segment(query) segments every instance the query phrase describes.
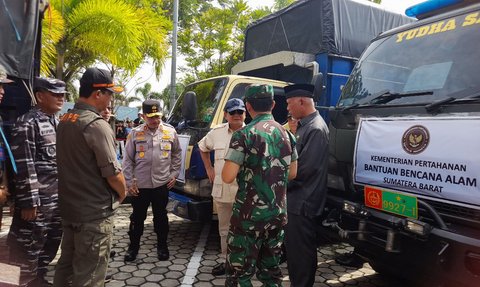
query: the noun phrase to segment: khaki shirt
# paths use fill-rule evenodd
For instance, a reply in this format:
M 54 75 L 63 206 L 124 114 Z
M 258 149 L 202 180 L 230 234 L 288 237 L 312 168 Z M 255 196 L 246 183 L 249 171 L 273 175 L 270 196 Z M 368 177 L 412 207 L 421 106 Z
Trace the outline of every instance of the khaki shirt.
M 145 123 L 133 129 L 127 138 L 125 149 L 125 155 L 123 161 L 123 170 L 128 186 L 132 186 L 134 177 L 138 188 L 155 188 L 164 185 L 174 177 L 177 178 L 180 172 L 181 160 L 181 150 L 177 133 L 173 127 L 162 122 L 154 133 L 150 130 Z
M 231 137 L 233 133 L 229 128 L 228 122 L 214 128 L 203 138 L 202 138 L 198 144 L 199 148 L 202 152 L 209 152 L 213 150 L 215 159 L 214 163 L 215 177 L 212 190 L 212 195 L 213 199 L 219 202 L 232 203 L 234 202 L 238 187 L 236 180 L 230 184 L 224 183 L 221 175 L 224 164 L 224 159 L 229 147 Z

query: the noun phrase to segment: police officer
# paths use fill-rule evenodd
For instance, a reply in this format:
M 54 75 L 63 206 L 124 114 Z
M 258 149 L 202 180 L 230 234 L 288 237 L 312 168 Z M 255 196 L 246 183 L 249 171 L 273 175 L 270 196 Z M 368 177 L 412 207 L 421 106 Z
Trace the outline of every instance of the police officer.
M 287 222 L 286 205 L 286 187 L 288 179 L 296 177 L 296 155 L 293 136 L 275 121 L 271 113 L 275 103 L 273 99 L 274 94 L 272 85 L 253 85 L 248 87 L 245 94 L 246 108 L 252 118 L 251 122 L 242 129 L 235 132 L 232 137 L 222 173 L 223 182 L 230 183 L 237 179 L 239 187 L 233 207 L 230 230 L 228 237 L 228 250 L 226 270 L 227 277 L 225 286 L 251 286 L 250 280 L 257 266 L 257 278 L 266 286 L 281 286 L 282 276 L 279 263 L 283 238 L 283 227 Z
M 121 88 L 115 86 L 110 73 L 106 70 L 95 68 L 87 68 L 80 81 L 80 97 L 72 110 L 61 117 L 57 132 L 57 154 L 59 185 L 59 204 L 62 221 L 63 233 L 61 249 L 61 255 L 56 267 L 53 285 L 57 287 L 72 286 L 87 286 L 92 287 L 103 286 L 107 269 L 112 241 L 114 216 L 116 209 L 126 196 L 126 183 L 120 165 L 116 159 L 114 134 L 112 129 L 99 113 L 110 105 L 114 93 L 121 92 Z
M 157 238 L 157 253 L 159 260 L 166 260 L 170 257 L 167 245 L 167 239 L 169 228 L 166 206 L 168 202 L 168 190 L 172 188 L 180 171 L 181 159 L 181 150 L 177 134 L 173 127 L 161 121 L 160 101 L 156 100 L 145 100 L 142 105 L 145 123 L 133 129 L 127 138 L 123 166 L 129 193 L 132 197 L 131 202 L 133 211 L 130 217 L 129 235 L 130 239 L 130 245 L 124 258 L 126 262 L 135 260 L 139 250 L 141 237 L 144 229 L 144 220 L 146 219 L 148 206 L 152 204 L 154 228 Z
M 298 127 L 296 131 L 298 159 L 298 176 L 288 184 L 287 200 L 288 204 L 288 223 L 286 227 L 286 247 L 289 276 L 293 287 L 304 287 L 313 286 L 317 267 L 318 220 L 323 210 L 327 193 L 328 144 L 329 136 L 328 128 L 316 109 L 313 99 L 314 86 L 307 84 L 296 84 L 284 87 L 288 110 L 294 118 L 298 120 Z
M 230 184 L 224 183 L 221 178 L 221 174 L 224 163 L 224 158 L 229 146 L 230 140 L 234 132 L 244 126 L 245 114 L 245 106 L 242 100 L 235 98 L 227 100 L 224 110 L 224 117 L 228 122 L 220 125 L 211 130 L 198 144 L 201 153 L 201 157 L 205 166 L 207 174 L 211 183 L 213 183 L 212 192 L 212 196 L 217 212 L 222 256 L 221 258 L 222 262 L 213 267 L 212 274 L 216 276 L 225 274 L 225 264 L 222 260 L 226 258 L 227 250 L 227 237 L 230 225 L 229 223 L 238 186 L 236 181 Z M 210 151 L 214 151 L 214 155 L 215 161 L 213 166 L 210 157 Z
M 47 272 L 47 266 L 55 258 L 60 242 L 62 233 L 61 222 L 58 205 L 58 184 L 56 154 L 56 132 L 58 121 L 56 114 L 62 107 L 67 93 L 65 83 L 57 79 L 45 78 L 35 78 L 34 89 L 37 105 L 28 112 L 18 118 L 12 130 L 12 151 L 17 163 L 18 172 L 15 178 L 15 191 L 13 195 L 15 209 L 8 237 L 8 243 L 10 247 L 10 263 L 19 265 L 21 269 L 20 283 L 30 286 L 41 286 L 45 281 L 44 276 Z
M 8 183 L 6 171 L 5 167 L 7 148 L 5 143 L 3 141 L 3 137 L 0 137 L 0 229 L 1 227 L 3 206 L 7 200 L 7 196 L 9 195 L 8 190 Z M 2 85 L 12 83 L 13 81 L 8 79 L 6 72 L 0 65 L 0 104 L 2 101 L 5 93 Z M 3 125 L 2 119 L 0 116 L 0 129 L 3 129 Z

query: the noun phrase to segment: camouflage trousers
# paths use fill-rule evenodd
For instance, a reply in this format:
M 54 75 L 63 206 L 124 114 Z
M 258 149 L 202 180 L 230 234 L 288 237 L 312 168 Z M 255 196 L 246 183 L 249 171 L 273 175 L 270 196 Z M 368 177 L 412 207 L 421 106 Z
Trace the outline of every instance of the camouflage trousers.
M 37 216 L 35 220 L 31 221 L 26 221 L 21 218 L 21 210 L 16 207 L 7 240 L 10 250 L 10 264 L 21 266 L 21 273 L 20 280 L 21 284 L 27 283 L 38 277 L 43 278 L 47 271 L 47 266 L 55 257 L 59 247 L 62 235 L 61 220 L 58 205 L 58 195 L 40 196 L 41 206 L 37 207 Z
M 228 245 L 226 270 L 227 278 L 224 286 L 252 286 L 251 279 L 257 268 L 256 274 L 257 279 L 263 283 L 263 286 L 282 286 L 282 273 L 279 264 L 281 253 L 281 248 L 284 237 L 284 233 L 283 228 L 276 228 L 271 230 L 257 231 L 245 231 L 231 226 L 227 239 Z

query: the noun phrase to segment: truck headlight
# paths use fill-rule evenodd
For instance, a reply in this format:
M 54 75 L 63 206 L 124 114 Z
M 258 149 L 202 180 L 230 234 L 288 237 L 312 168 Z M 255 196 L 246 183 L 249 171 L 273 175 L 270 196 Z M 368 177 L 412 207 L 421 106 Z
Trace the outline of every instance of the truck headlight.
M 406 222 L 404 227 L 407 231 L 423 236 L 425 236 L 429 234 L 432 228 L 428 223 L 425 223 L 417 220 L 411 219 L 406 219 Z
M 354 214 L 358 214 L 359 213 L 361 209 L 359 205 L 353 202 L 348 201 L 344 201 L 343 210 L 344 211 L 348 213 Z

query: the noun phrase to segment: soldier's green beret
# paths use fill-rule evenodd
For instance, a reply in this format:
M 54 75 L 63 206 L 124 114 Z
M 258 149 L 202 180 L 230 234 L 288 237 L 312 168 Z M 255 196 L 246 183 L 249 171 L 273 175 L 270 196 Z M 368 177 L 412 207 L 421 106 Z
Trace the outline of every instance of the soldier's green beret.
M 245 100 L 252 99 L 263 99 L 268 98 L 273 99 L 274 95 L 273 86 L 268 84 L 255 84 L 247 87 L 245 93 Z

